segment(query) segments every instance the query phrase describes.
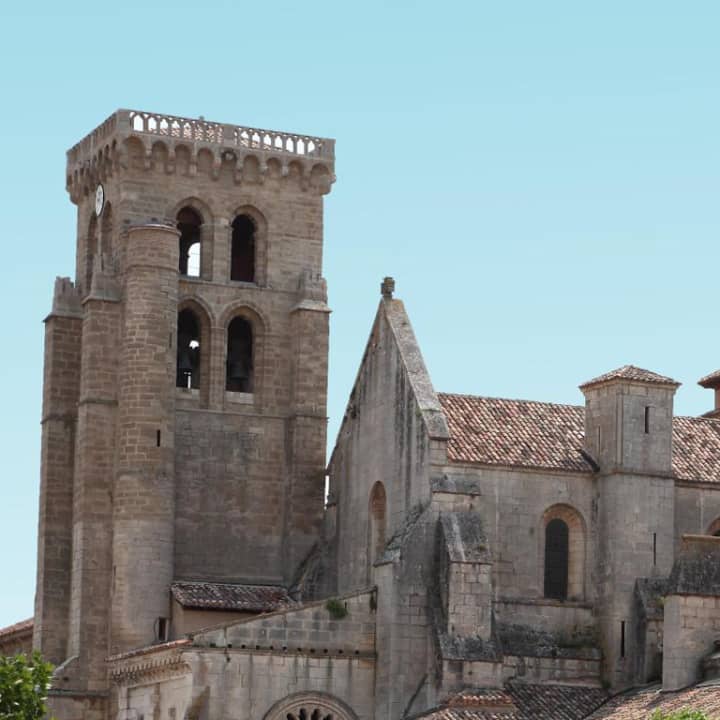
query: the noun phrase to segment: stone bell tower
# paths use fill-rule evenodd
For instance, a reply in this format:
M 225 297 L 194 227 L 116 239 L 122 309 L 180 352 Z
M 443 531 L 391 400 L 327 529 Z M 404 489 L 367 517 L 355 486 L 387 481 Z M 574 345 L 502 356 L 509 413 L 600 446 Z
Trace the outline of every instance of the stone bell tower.
M 176 580 L 287 586 L 319 535 L 324 491 L 328 325 L 325 282 L 322 277 L 323 199 L 334 179 L 334 140 L 120 109 L 67 153 L 67 188 L 77 208 L 76 277 L 58 279 L 46 326 L 39 548 L 34 644 L 57 665 L 60 688 L 100 703 L 107 687 L 105 658 L 172 637 L 169 586 Z

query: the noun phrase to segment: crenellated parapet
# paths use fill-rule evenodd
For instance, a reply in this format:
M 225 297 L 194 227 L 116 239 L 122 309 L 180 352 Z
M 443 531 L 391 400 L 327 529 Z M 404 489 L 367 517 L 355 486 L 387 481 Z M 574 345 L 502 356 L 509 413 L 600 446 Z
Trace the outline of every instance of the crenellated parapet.
M 74 202 L 95 191 L 97 184 L 116 174 L 126 171 L 150 171 L 189 176 L 207 175 L 212 181 L 228 178 L 236 184 L 264 183 L 267 178 L 296 184 L 299 190 L 326 194 L 334 181 L 334 140 L 300 134 L 232 125 L 155 113 L 123 109 L 116 112 L 67 152 L 66 186 Z

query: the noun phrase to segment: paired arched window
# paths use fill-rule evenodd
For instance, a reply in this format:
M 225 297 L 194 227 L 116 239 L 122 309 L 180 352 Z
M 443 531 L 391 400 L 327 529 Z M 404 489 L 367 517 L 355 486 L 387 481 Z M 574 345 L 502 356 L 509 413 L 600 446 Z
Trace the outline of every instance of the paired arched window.
M 569 530 L 567 524 L 559 518 L 555 518 L 546 525 L 545 532 L 544 597 L 565 600 L 568 595 L 569 545 Z
M 236 217 L 232 224 L 230 279 L 234 281 L 256 282 L 256 275 L 255 259 L 256 253 L 256 225 L 253 219 L 247 214 L 241 214 Z
M 557 505 L 548 509 L 543 515 L 542 542 L 542 584 L 544 597 L 557 600 L 583 600 L 585 592 L 586 534 L 583 518 L 575 509 L 567 505 Z
M 252 326 L 248 320 L 239 316 L 230 321 L 227 332 L 226 385 L 226 390 L 233 392 L 252 393 L 254 384 L 253 339 L 253 331 Z
M 179 211 L 177 217 L 177 227 L 180 232 L 179 245 L 179 271 L 181 275 L 192 277 L 200 277 L 201 267 L 201 234 L 202 218 L 193 208 L 186 206 Z
M 370 564 L 377 560 L 380 556 L 384 549 L 386 541 L 386 526 L 387 504 L 386 493 L 382 482 L 378 481 L 373 485 L 370 495 L 369 502 L 369 529 L 368 560 Z
M 200 384 L 200 324 L 197 317 L 191 309 L 185 309 L 178 312 L 177 327 L 177 352 L 176 375 L 176 386 L 188 389 L 198 389 Z

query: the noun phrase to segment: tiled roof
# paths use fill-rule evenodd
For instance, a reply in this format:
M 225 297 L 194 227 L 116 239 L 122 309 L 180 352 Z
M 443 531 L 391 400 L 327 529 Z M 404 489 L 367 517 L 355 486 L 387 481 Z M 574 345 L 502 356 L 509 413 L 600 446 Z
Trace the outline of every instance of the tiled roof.
M 705 376 L 698 381 L 699 385 L 706 388 L 712 388 L 720 384 L 720 370 L 717 370 Z
M 584 407 L 519 400 L 513 400 L 441 393 L 438 396 L 447 418 L 450 434 L 448 446 L 449 462 L 583 472 L 591 472 L 594 468 L 581 450 L 584 437 Z M 720 482 L 720 420 L 711 418 L 675 417 L 673 421 L 673 452 L 672 469 L 678 479 L 691 481 Z
M 720 464 L 718 460 L 720 456 L 720 420 L 708 418 L 682 417 L 674 417 L 673 422 L 673 455 L 672 462 L 674 474 L 680 479 L 710 482 L 720 482 Z
M 720 684 L 708 684 L 690 688 L 675 692 L 661 692 L 660 685 L 624 693 L 614 697 L 590 716 L 587 720 L 645 720 L 658 710 L 664 715 L 684 709 L 694 710 L 704 712 L 710 720 L 720 720 Z
M 438 394 L 447 418 L 450 431 L 448 454 L 450 462 L 474 463 L 581 471 L 590 471 L 592 468 L 581 452 L 584 433 L 584 408 L 576 406 L 451 394 Z
M 209 582 L 174 582 L 171 587 L 172 595 L 179 604 L 186 608 L 205 609 L 230 610 L 253 612 L 270 612 L 283 609 L 293 604 L 285 588 L 276 586 L 219 583 Z
M 431 720 L 581 720 L 607 700 L 607 692 L 599 688 L 573 686 L 525 684 L 512 682 L 506 685 L 504 689 L 482 689 L 464 692 L 460 695 L 450 699 L 446 705 L 425 713 L 422 717 Z
M 28 619 L 0 629 L 0 640 L 3 640 L 13 635 L 26 634 L 32 633 L 34 624 L 33 618 Z
M 651 371 L 631 365 L 626 365 L 602 375 L 584 383 L 579 387 L 582 389 L 613 380 L 619 379 L 638 382 L 642 382 L 656 384 L 680 386 L 678 382 L 669 377 L 660 375 Z

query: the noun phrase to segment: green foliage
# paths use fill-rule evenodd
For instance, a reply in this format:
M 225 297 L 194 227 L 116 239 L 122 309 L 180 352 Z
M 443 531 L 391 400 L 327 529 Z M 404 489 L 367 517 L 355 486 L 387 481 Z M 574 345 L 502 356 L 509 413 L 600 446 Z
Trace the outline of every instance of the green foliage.
M 345 618 L 349 614 L 345 603 L 335 598 L 332 598 L 327 600 L 325 607 L 333 619 L 339 620 Z
M 668 714 L 663 713 L 659 710 L 655 711 L 650 717 L 650 720 L 708 720 L 706 714 L 700 711 L 684 709 L 679 711 Z
M 35 651 L 30 657 L 20 654 L 13 657 L 6 657 L 0 656 L 0 720 L 41 720 L 46 714 L 47 710 L 45 704 L 49 688 L 53 666 L 43 661 L 41 655 Z

